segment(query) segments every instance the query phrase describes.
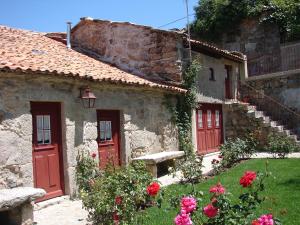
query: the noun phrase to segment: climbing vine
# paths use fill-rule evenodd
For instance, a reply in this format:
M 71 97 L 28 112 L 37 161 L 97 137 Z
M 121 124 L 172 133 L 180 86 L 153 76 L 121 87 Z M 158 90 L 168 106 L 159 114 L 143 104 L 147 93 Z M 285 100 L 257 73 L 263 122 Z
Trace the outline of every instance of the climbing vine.
M 197 107 L 196 94 L 196 78 L 200 68 L 200 64 L 196 61 L 193 61 L 187 68 L 184 73 L 183 80 L 183 86 L 188 92 L 184 95 L 180 95 L 176 96 L 177 100 L 176 106 L 172 105 L 171 100 L 169 102 L 170 96 L 166 96 L 166 100 L 167 106 L 171 113 L 173 122 L 175 123 L 178 129 L 179 143 L 179 149 L 185 152 L 187 155 L 193 153 L 192 132 L 192 110 Z

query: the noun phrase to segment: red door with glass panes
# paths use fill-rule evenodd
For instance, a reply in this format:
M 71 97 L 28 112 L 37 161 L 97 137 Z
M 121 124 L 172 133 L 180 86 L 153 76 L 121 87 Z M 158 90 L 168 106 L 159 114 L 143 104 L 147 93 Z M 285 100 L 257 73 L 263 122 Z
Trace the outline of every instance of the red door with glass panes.
M 120 157 L 120 149 L 119 145 L 120 133 L 120 115 L 119 111 L 115 110 L 97 110 L 98 130 L 98 144 L 99 160 L 99 164 L 100 168 L 104 169 L 108 164 L 112 164 L 116 166 L 119 166 L 121 162 Z
M 201 107 L 196 111 L 197 117 L 196 116 L 197 130 L 197 149 L 199 154 L 205 154 L 217 151 L 219 150 L 219 147 L 222 143 L 222 105 L 216 104 L 201 104 Z
M 38 102 L 31 102 L 31 107 L 33 131 L 33 161 L 34 183 L 34 187 L 43 189 L 47 192 L 44 197 L 37 200 L 40 201 L 60 196 L 64 194 L 63 179 L 63 170 L 62 172 L 63 165 L 61 149 L 61 114 L 60 103 Z

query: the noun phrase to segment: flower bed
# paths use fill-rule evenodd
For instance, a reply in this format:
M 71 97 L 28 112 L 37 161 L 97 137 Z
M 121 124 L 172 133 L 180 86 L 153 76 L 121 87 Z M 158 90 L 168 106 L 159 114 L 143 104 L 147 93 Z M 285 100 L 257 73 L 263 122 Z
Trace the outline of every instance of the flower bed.
M 259 192 L 264 201 L 256 207 L 251 218 L 249 218 L 249 225 L 254 221 L 259 219 L 263 215 L 273 214 L 273 219 L 279 218 L 283 224 L 293 225 L 297 225 L 300 220 L 300 194 L 299 185 L 300 163 L 300 159 L 271 160 L 263 159 L 254 159 L 245 161 L 221 174 L 196 185 L 194 188 L 197 193 L 197 197 L 191 196 L 192 186 L 188 184 L 183 185 L 181 184 L 171 185 L 164 190 L 164 201 L 161 209 L 149 208 L 147 210 L 149 217 L 144 223 L 146 225 L 172 225 L 177 215 L 180 214 L 181 198 L 186 196 L 193 197 L 197 200 L 197 214 L 201 216 L 205 222 L 209 219 L 203 212 L 203 208 L 210 204 L 214 205 L 211 198 L 215 192 L 224 192 L 227 198 L 234 204 L 239 202 L 238 197 L 252 187 L 243 187 L 240 183 L 240 179 L 243 175 L 245 171 L 265 171 L 265 165 L 267 161 L 269 170 L 272 174 L 264 180 L 265 187 L 264 191 Z M 255 178 L 253 187 L 257 185 L 258 178 Z M 174 200 L 174 207 L 170 207 L 170 201 Z M 193 219 L 193 224 L 203 224 Z M 222 193 L 219 198 L 225 197 Z M 222 186 L 219 186 L 219 181 Z M 177 197 L 179 199 L 173 199 Z

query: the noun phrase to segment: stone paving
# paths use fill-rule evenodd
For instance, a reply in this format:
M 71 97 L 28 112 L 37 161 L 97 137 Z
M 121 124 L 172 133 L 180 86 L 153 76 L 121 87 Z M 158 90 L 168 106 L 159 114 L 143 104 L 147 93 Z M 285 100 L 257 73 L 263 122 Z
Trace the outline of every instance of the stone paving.
M 86 219 L 87 219 L 88 212 L 83 209 L 82 208 L 82 204 L 80 200 L 77 200 L 73 201 L 68 199 L 64 199 L 64 200 L 58 203 L 39 210 L 34 211 L 34 220 L 36 225 L 85 225 L 89 224 Z

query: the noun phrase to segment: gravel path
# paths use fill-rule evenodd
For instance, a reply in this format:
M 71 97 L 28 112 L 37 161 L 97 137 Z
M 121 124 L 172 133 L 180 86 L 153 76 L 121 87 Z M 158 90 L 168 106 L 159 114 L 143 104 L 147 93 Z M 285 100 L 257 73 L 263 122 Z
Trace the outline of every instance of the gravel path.
M 35 211 L 34 212 L 34 218 L 35 224 L 40 225 L 84 225 L 88 224 L 86 219 L 88 214 L 83 208 L 82 210 L 82 205 L 81 201 L 77 200 L 74 201 L 67 199 L 66 199 L 58 204 L 52 205 L 42 209 Z

